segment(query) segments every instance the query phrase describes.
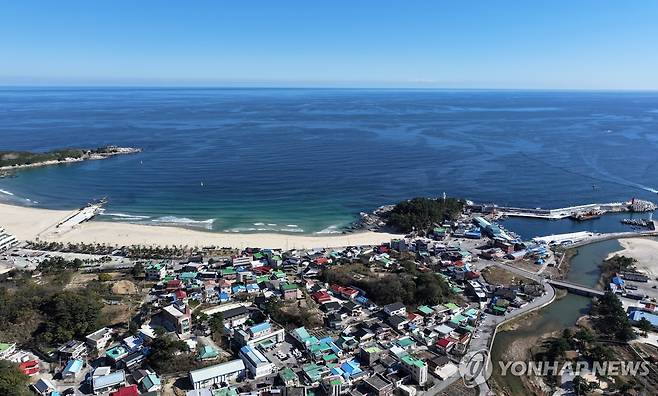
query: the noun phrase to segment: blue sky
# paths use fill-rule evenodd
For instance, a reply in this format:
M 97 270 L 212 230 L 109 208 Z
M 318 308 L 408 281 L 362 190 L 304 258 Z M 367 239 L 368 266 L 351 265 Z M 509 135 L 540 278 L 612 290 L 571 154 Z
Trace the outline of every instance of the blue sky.
M 627 1 L 438 1 L 339 1 L 248 1 L 194 1 L 184 2 L 100 0 L 70 1 L 0 0 L 0 85 L 224 85 L 473 88 L 628 89 L 658 89 L 658 0 Z

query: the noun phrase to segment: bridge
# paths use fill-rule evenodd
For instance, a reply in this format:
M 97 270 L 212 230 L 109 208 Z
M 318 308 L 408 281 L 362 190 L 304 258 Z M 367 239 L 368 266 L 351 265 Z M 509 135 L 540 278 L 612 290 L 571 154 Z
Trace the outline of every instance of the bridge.
M 598 297 L 603 296 L 606 292 L 592 288 L 569 282 L 554 280 L 548 280 L 548 283 L 556 288 L 566 290 L 571 293 L 591 297 Z

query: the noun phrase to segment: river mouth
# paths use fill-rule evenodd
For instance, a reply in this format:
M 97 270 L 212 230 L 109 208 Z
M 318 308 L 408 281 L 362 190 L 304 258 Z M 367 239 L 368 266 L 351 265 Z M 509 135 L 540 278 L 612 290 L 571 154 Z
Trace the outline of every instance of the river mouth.
M 516 360 L 531 360 L 530 351 L 541 338 L 575 325 L 579 318 L 589 313 L 592 298 L 571 294 L 566 294 L 540 310 L 517 319 L 507 326 L 497 333 L 491 351 L 491 358 L 493 365 L 492 381 L 496 390 L 512 396 L 523 396 L 536 393 L 526 387 L 522 378 L 510 375 L 502 376 L 499 362 L 506 362 Z M 622 250 L 622 246 L 618 240 L 605 240 L 576 248 L 570 262 L 570 266 L 565 280 L 586 286 L 596 288 L 601 274 L 600 264 L 612 253 Z
M 589 311 L 591 300 L 586 297 L 571 294 L 567 294 L 539 311 L 531 313 L 520 318 L 511 323 L 512 329 L 497 333 L 491 352 L 491 358 L 493 365 L 492 379 L 495 383 L 497 390 L 501 390 L 510 395 L 528 395 L 529 391 L 520 377 L 509 375 L 501 376 L 500 362 L 506 362 L 519 360 L 526 361 L 531 360 L 530 350 L 542 336 L 555 332 L 574 325 L 578 319 Z

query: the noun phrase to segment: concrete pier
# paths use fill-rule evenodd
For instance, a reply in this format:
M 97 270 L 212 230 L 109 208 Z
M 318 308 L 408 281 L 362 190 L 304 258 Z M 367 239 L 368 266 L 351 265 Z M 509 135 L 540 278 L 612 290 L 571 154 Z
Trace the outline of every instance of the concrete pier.
M 483 210 L 494 212 L 494 211 L 502 215 L 516 217 L 522 217 L 548 219 L 556 220 L 565 218 L 578 213 L 584 213 L 589 211 L 620 212 L 628 211 L 630 202 L 618 202 L 614 203 L 595 203 L 561 208 L 553 209 L 508 207 L 502 206 L 484 206 Z

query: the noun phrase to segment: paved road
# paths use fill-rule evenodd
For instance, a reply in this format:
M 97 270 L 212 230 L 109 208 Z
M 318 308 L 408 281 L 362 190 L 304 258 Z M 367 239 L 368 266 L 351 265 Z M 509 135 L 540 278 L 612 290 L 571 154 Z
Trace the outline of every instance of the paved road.
M 469 352 L 485 349 L 490 351 L 497 328 L 504 323 L 527 313 L 543 307 L 551 303 L 555 297 L 555 289 L 544 280 L 536 279 L 541 282 L 547 292 L 521 308 L 515 310 L 503 316 L 488 315 L 481 323 L 478 327 L 480 335 L 480 338 L 472 339 L 469 347 Z M 481 396 L 494 394 L 489 387 L 487 383 L 480 385 L 479 391 Z M 511 269 L 511 267 L 503 266 L 507 269 Z M 498 362 L 492 362 L 495 366 Z M 527 272 L 523 270 L 518 271 Z

